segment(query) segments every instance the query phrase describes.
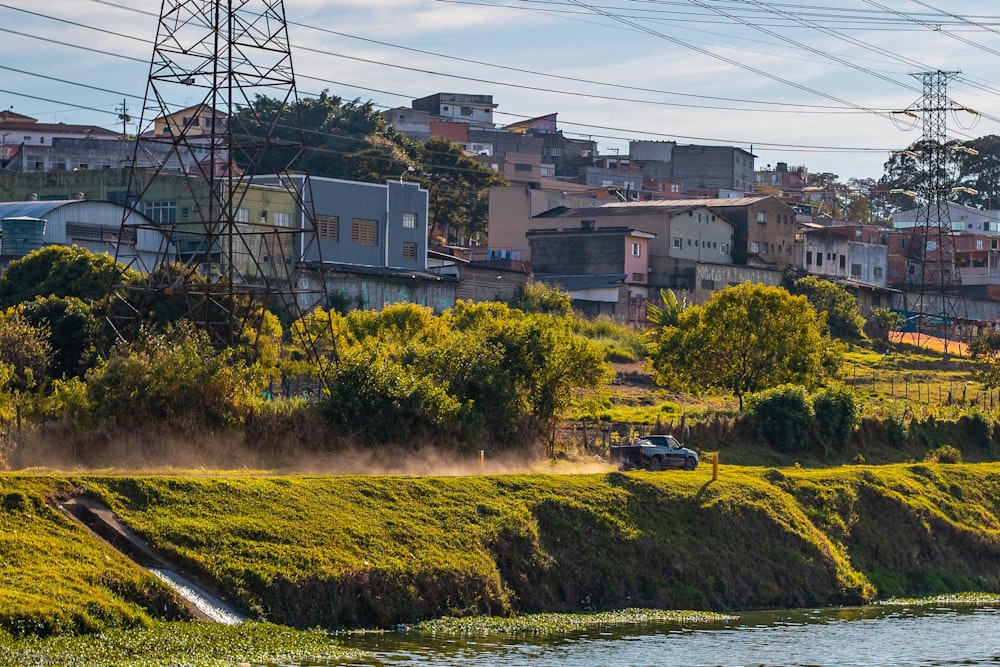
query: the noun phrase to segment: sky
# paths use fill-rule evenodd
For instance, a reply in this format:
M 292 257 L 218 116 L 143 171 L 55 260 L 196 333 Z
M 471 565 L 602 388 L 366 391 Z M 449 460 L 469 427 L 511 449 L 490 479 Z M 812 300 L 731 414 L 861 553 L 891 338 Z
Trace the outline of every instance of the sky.
M 960 140 L 1000 133 L 1000 5 L 991 0 L 555 0 L 297 0 L 284 2 L 298 97 L 314 97 L 324 90 L 348 100 L 371 101 L 378 110 L 409 105 L 411 100 L 438 92 L 492 95 L 498 125 L 557 112 L 559 127 L 567 136 L 594 138 L 602 155 L 627 154 L 630 139 L 737 146 L 754 152 L 758 169 L 781 162 L 847 178 L 880 177 L 890 154 L 921 138 L 923 123 L 934 116 L 925 110 L 923 72 L 947 72 L 946 136 Z M 44 121 L 122 128 L 122 106 L 129 110 L 128 131 L 135 132 L 141 119 L 160 4 L 146 0 L 0 0 L 0 106 Z M 167 0 L 167 8 L 187 1 L 202 5 L 208 0 Z M 278 0 L 246 0 L 250 8 Z

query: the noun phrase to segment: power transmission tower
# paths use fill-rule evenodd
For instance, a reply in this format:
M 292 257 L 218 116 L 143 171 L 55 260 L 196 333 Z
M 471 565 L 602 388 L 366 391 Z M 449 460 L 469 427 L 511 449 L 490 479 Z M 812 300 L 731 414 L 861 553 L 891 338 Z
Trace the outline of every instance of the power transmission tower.
M 904 152 L 920 162 L 924 171 L 923 190 L 915 192 L 897 190 L 915 198 L 920 206 L 905 252 L 904 297 L 914 322 L 918 343 L 922 342 L 924 334 L 941 336 L 947 353 L 949 341 L 957 337 L 961 326 L 967 323 L 967 310 L 963 291 L 955 237 L 951 221 L 949 196 L 954 189 L 950 155 L 955 150 L 972 150 L 950 144 L 947 137 L 947 113 L 957 111 L 968 111 L 966 107 L 954 103 L 947 97 L 947 84 L 958 72 L 933 71 L 914 74 L 923 84 L 923 94 L 920 101 L 901 113 L 922 119 L 922 140 Z
M 298 100 L 283 0 L 163 0 L 152 54 L 144 104 L 127 191 L 130 206 L 141 207 L 152 221 L 134 225 L 134 218 L 123 220 L 122 235 L 158 239 L 160 250 L 153 266 L 143 267 L 148 278 L 140 284 L 126 287 L 124 312 L 140 324 L 148 303 L 169 300 L 171 315 L 188 318 L 207 331 L 218 346 L 231 346 L 247 333 L 257 331 L 266 306 L 296 315 L 299 307 L 325 303 L 322 285 L 311 295 L 312 288 L 297 286 L 292 276 L 300 259 L 307 254 L 314 260 L 320 255 L 311 215 L 299 190 L 286 175 L 303 150 L 301 123 L 290 115 Z M 195 204 L 181 211 L 154 201 L 168 176 Z M 270 189 L 252 181 L 263 172 L 278 175 Z M 261 210 L 261 199 L 285 210 Z M 262 112 L 257 96 L 266 96 L 270 101 Z M 249 216 L 250 201 L 261 211 Z M 142 170 L 137 165 L 152 162 L 154 167 Z M 120 324 L 119 330 L 125 338 L 128 324 Z

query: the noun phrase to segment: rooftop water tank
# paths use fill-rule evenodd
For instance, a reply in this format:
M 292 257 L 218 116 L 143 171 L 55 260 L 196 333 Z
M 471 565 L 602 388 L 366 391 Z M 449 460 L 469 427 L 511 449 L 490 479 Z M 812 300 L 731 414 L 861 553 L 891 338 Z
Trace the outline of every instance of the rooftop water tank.
M 46 220 L 37 218 L 20 216 L 3 218 L 0 222 L 0 254 L 5 256 L 22 257 L 43 247 L 43 242 Z

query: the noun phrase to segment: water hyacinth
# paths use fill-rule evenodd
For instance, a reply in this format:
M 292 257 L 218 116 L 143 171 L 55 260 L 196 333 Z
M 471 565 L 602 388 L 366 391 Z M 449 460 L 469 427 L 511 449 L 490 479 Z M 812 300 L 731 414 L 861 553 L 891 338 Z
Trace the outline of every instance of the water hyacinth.
M 147 629 L 115 630 L 84 636 L 63 635 L 46 638 L 28 638 L 16 640 L 0 634 L 0 665 L 82 667 L 217 667 L 236 665 L 313 664 L 339 664 L 343 661 L 355 661 L 364 657 L 363 652 L 344 648 L 328 634 L 320 631 L 301 631 L 278 625 L 250 622 L 232 626 L 206 623 L 158 622 Z
M 946 594 L 921 598 L 892 598 L 876 602 L 880 606 L 896 607 L 903 606 L 993 606 L 1000 605 L 1000 595 L 996 594 L 977 592 L 962 592 L 960 593 Z
M 600 627 L 657 624 L 696 625 L 714 624 L 738 619 L 737 616 L 701 611 L 671 611 L 652 609 L 629 608 L 624 610 L 593 613 L 570 614 L 546 613 L 519 615 L 511 617 L 484 616 L 474 617 L 445 617 L 419 623 L 414 629 L 419 633 L 481 636 L 526 634 L 535 635 L 551 635 L 572 633 Z

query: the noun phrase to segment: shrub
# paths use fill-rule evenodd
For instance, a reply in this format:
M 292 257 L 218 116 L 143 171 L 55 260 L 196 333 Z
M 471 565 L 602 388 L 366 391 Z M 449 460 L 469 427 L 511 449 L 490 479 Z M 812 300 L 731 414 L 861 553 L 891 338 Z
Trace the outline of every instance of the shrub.
M 892 414 L 887 417 L 885 422 L 887 438 L 890 445 L 896 448 L 902 448 L 906 440 L 906 426 L 901 415 Z
M 959 418 L 958 425 L 962 430 L 969 442 L 981 448 L 987 452 L 992 453 L 993 449 L 993 425 L 989 419 L 978 409 Z
M 825 445 L 831 447 L 838 447 L 844 445 L 852 434 L 857 431 L 860 423 L 860 411 L 856 401 L 854 392 L 845 386 L 838 385 L 818 391 L 813 397 L 813 406 L 815 417 L 816 430 L 820 440 Z
M 951 464 L 955 464 L 962 463 L 962 454 L 958 449 L 950 445 L 943 445 L 928 453 L 925 457 L 925 461 L 934 463 Z
M 783 452 L 790 453 L 805 449 L 808 443 L 807 436 L 813 423 L 814 415 L 813 407 L 804 388 L 796 385 L 785 385 L 751 395 L 748 401 L 748 413 L 758 434 L 764 437 L 771 446 Z

